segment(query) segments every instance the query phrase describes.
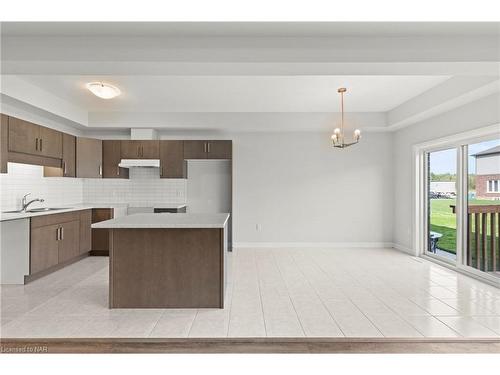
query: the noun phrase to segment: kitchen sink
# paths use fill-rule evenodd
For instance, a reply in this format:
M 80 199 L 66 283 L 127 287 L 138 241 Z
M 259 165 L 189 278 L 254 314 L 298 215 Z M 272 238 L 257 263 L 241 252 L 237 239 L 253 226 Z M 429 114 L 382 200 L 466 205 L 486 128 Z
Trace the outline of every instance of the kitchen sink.
M 28 210 L 25 212 L 33 213 L 49 211 L 60 210 L 69 209 L 71 209 L 67 207 L 61 208 L 55 208 L 46 207 L 42 208 L 36 208 Z

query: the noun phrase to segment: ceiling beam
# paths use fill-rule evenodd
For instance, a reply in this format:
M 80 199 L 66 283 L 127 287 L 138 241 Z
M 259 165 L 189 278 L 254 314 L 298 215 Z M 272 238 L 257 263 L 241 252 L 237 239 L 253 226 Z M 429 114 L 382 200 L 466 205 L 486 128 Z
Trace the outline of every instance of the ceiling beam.
M 386 113 L 388 130 L 396 130 L 408 126 L 451 110 L 490 95 L 500 92 L 500 82 L 498 74 L 497 76 L 465 76 L 453 77 L 413 98 Z
M 246 75 L 329 74 L 333 75 L 350 74 L 374 75 L 378 74 L 439 75 L 496 74 L 499 68 L 499 36 L 481 36 L 370 37 L 210 37 L 64 37 L 2 36 L 2 74 L 130 75 L 170 75 Z

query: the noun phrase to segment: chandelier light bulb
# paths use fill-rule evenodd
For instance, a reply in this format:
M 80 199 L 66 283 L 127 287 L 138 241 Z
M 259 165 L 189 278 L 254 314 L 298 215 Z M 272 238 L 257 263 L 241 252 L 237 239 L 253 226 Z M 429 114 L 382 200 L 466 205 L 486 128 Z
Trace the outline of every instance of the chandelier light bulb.
M 361 131 L 359 129 L 355 129 L 357 130 L 354 130 L 354 137 L 355 139 L 359 139 L 361 135 Z
M 336 136 L 340 135 L 341 131 L 340 128 L 336 128 L 334 131 L 334 133 Z

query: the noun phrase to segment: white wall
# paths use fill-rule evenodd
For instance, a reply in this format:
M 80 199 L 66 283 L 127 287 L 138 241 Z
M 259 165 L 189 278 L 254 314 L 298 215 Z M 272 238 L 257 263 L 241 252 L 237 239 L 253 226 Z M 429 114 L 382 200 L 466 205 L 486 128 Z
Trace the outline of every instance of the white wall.
M 340 244 L 345 243 L 370 244 L 392 241 L 392 135 L 388 133 L 366 133 L 359 144 L 346 150 L 333 149 L 330 145 L 330 135 L 326 133 L 298 133 L 242 133 L 234 135 L 233 154 L 233 212 L 235 245 L 267 243 L 280 244 L 293 243 Z
M 414 225 L 412 212 L 414 199 L 413 178 L 414 161 L 412 151 L 413 145 L 459 133 L 495 124 L 500 122 L 500 94 L 495 94 L 435 117 L 400 130 L 394 133 L 394 153 L 393 157 L 394 181 L 394 220 L 393 241 L 401 250 L 416 253 L 412 243 Z

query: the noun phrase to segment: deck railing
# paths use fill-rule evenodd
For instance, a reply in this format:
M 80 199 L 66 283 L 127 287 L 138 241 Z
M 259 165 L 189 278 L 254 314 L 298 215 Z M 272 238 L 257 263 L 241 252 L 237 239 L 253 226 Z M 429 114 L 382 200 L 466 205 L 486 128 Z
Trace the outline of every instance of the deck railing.
M 496 272 L 500 271 L 499 257 L 500 259 L 500 244 L 499 240 L 500 230 L 500 204 L 495 205 L 469 205 L 467 219 L 467 265 L 486 272 Z M 455 206 L 451 205 L 453 212 L 455 214 Z

